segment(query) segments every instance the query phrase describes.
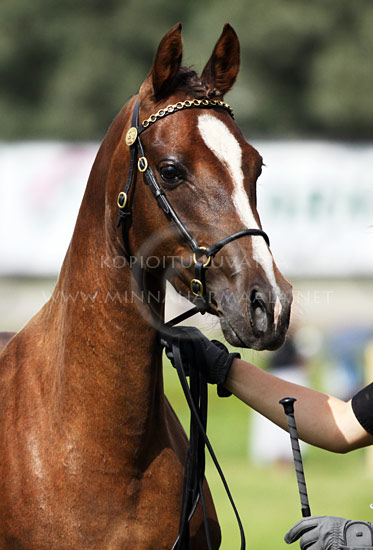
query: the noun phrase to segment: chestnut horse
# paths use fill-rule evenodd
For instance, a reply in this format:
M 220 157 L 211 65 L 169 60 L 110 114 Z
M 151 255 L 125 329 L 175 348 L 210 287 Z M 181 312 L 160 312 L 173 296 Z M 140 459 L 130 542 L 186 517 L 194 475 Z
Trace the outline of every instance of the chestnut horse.
M 125 254 L 122 234 L 117 225 L 117 199 L 129 174 L 130 152 L 125 140 L 136 101 L 140 106 L 140 122 L 169 104 L 207 98 L 210 108 L 186 109 L 163 118 L 145 132 L 142 139 L 148 162 L 178 215 L 200 244 L 206 245 L 248 227 L 261 229 L 256 207 L 256 181 L 261 172 L 262 158 L 246 141 L 226 108 L 210 102 L 219 99 L 231 89 L 239 69 L 239 42 L 233 29 L 226 25 L 201 76 L 181 66 L 181 25 L 176 25 L 162 38 L 152 67 L 137 96 L 129 100 L 111 125 L 94 162 L 73 235 L 52 298 L 6 346 L 0 358 L 0 549 L 67 550 L 171 549 L 177 537 L 187 440 L 185 433 L 164 395 L 161 350 L 157 341 L 155 317 L 163 319 L 165 280 L 169 279 L 178 292 L 194 300 L 188 288 L 193 275 L 187 243 L 158 207 L 140 172 L 129 194 L 132 214 L 126 237 L 132 260 Z M 283 343 L 289 319 L 291 288 L 278 271 L 266 242 L 260 235 L 245 237 L 226 246 L 213 261 L 206 278 L 210 296 L 209 311 L 219 316 L 225 337 L 231 344 L 258 349 L 274 349 Z M 207 548 L 200 505 L 192 521 L 190 549 Z M 211 497 L 205 484 L 206 502 L 214 550 L 220 546 L 220 532 Z M 131 268 L 131 260 L 142 263 L 141 287 Z
M 12 332 L 0 332 L 0 353 L 2 350 L 16 333 Z

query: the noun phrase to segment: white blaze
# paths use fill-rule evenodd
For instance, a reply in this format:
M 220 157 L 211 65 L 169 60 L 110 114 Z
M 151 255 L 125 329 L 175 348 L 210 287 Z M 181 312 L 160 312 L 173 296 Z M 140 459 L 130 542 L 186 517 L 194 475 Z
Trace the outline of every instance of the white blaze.
M 209 114 L 201 114 L 198 119 L 198 129 L 206 145 L 226 168 L 231 176 L 234 187 L 232 198 L 234 206 L 245 228 L 254 228 L 259 229 L 249 202 L 247 194 L 244 188 L 244 177 L 242 169 L 242 150 L 237 140 L 222 121 L 215 117 Z M 276 297 L 281 296 L 280 290 L 276 282 L 274 271 L 273 259 L 265 241 L 262 236 L 252 236 L 253 248 L 253 257 L 254 261 L 261 265 L 266 275 L 268 280 L 272 286 Z

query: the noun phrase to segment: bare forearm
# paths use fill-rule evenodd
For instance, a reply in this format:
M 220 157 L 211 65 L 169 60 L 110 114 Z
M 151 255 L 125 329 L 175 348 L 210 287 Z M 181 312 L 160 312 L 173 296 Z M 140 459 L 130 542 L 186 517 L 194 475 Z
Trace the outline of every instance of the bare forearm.
M 245 361 L 235 359 L 226 382 L 226 388 L 254 409 L 281 427 L 287 429 L 286 418 L 282 407 L 279 403 L 280 399 L 287 396 L 295 397 L 297 401 L 295 408 L 296 419 L 299 435 L 301 439 L 314 445 L 335 452 L 345 452 L 372 443 L 372 438 L 361 426 L 356 419 L 351 408 L 351 404 L 309 388 L 297 385 L 278 378 Z

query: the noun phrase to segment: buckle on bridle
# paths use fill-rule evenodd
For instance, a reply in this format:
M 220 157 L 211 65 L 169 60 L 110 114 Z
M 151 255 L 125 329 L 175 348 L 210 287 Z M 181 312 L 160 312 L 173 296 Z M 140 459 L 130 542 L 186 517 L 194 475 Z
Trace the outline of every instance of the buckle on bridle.
M 121 210 L 125 208 L 127 201 L 127 194 L 124 192 L 120 192 L 117 199 L 117 205 Z
M 199 261 L 199 258 L 197 258 L 197 254 L 201 253 L 200 254 L 200 256 L 206 255 L 207 259 L 205 263 L 203 263 L 203 267 L 206 268 L 210 265 L 212 257 L 205 254 L 205 252 L 207 249 L 207 247 L 200 246 L 193 254 L 193 260 L 195 264 Z
M 190 283 L 190 288 L 193 295 L 197 297 L 203 297 L 204 293 L 204 289 L 203 284 L 200 280 L 193 278 Z M 197 289 L 196 290 L 196 285 L 199 288 Z
M 143 173 L 144 172 L 147 170 L 148 166 L 148 162 L 146 158 L 146 157 L 143 156 L 139 158 L 138 163 L 138 170 Z

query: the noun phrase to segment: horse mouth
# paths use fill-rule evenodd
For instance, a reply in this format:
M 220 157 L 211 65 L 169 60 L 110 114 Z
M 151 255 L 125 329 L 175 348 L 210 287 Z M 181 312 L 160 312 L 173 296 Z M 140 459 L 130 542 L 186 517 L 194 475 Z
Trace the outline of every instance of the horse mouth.
M 224 315 L 223 313 L 219 311 L 218 315 L 220 322 L 221 328 L 225 338 L 231 345 L 239 347 L 248 347 L 244 340 L 240 336 L 235 329 Z
M 249 348 L 259 350 L 265 349 L 261 342 L 259 338 L 255 336 L 250 325 L 241 328 L 243 329 L 241 330 L 232 323 L 222 311 L 218 311 L 218 315 L 220 322 L 221 327 L 224 337 L 228 343 L 236 347 Z
M 266 350 L 274 350 L 279 348 L 283 343 L 286 331 L 282 331 L 274 336 L 274 335 L 269 336 L 267 333 L 260 335 L 256 335 L 250 323 L 245 324 L 241 322 L 242 327 L 237 327 L 220 311 L 218 315 L 223 334 L 228 343 L 235 347 L 248 348 L 259 351 Z
M 231 308 L 232 300 L 225 301 L 223 297 L 224 293 L 219 300 L 214 293 L 211 297 L 210 306 L 210 312 L 218 316 L 223 334 L 228 343 L 235 347 L 250 348 L 259 350 L 264 348 L 260 345 L 260 340 L 253 330 L 252 323 L 250 319 L 245 318 L 237 313 L 240 309 L 239 304 L 234 301 L 235 307 Z
M 276 350 L 283 344 L 289 323 L 291 299 L 287 298 L 285 294 L 281 296 L 281 304 L 280 313 L 276 314 L 276 307 L 271 300 L 258 285 L 253 285 L 250 291 L 241 296 L 227 287 L 222 286 L 209 291 L 209 304 L 208 313 L 218 317 L 220 322 L 221 329 L 226 340 L 232 346 L 257 350 Z M 188 278 L 178 274 L 178 278 L 170 278 L 174 288 L 186 297 L 193 303 L 194 299 L 190 297 Z M 183 284 L 179 286 L 181 280 Z
M 250 297 L 250 302 L 246 304 L 245 311 L 234 301 L 224 301 L 224 299 L 219 300 L 214 312 L 219 318 L 222 331 L 225 338 L 229 344 L 237 347 L 248 348 L 260 351 L 265 349 L 268 350 L 274 350 L 279 348 L 283 344 L 288 326 L 290 315 L 290 306 L 287 310 L 281 320 L 275 323 L 273 313 L 266 304 L 260 292 L 253 288 Z

